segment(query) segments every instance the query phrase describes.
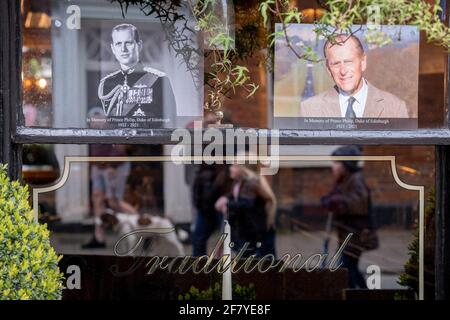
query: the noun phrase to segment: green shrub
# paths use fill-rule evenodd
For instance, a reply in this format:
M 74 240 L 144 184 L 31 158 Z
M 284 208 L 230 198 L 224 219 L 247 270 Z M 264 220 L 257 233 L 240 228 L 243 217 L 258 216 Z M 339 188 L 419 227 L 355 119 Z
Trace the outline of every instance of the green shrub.
M 424 299 L 434 299 L 435 283 L 434 261 L 435 253 L 435 217 L 436 207 L 435 191 L 434 189 L 430 191 L 426 200 L 425 212 L 424 231 Z M 419 294 L 419 226 L 418 223 L 416 228 L 414 231 L 414 237 L 408 247 L 409 253 L 409 258 L 404 267 L 404 271 L 400 276 L 398 282 L 401 285 L 406 287 L 414 292 L 416 296 Z M 402 296 L 399 296 L 398 299 L 406 299 Z
M 46 226 L 35 222 L 33 212 L 28 201 L 29 195 L 27 186 L 21 186 L 18 181 L 11 182 L 7 175 L 7 165 L 0 165 L 0 300 L 51 299 L 61 299 L 63 275 L 60 271 L 58 265 L 59 258 L 50 244 L 49 232 Z
M 179 295 L 179 300 L 221 300 L 222 296 L 222 289 L 221 284 L 216 282 L 213 286 L 201 291 L 193 285 L 187 293 L 183 295 Z M 252 283 L 247 286 L 242 286 L 238 284 L 233 284 L 232 292 L 232 296 L 233 300 L 256 300 L 256 293 L 254 285 Z

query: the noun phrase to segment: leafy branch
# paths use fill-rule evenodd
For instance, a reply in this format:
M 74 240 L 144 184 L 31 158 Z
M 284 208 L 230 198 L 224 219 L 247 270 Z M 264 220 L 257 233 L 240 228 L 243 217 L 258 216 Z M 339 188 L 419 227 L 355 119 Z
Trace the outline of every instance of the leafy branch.
M 422 0 L 326 0 L 326 6 L 327 10 L 319 23 L 322 25 L 334 26 L 340 30 L 348 30 L 352 24 L 363 24 L 369 22 L 390 25 L 414 25 L 426 33 L 429 42 L 434 42 L 448 49 L 450 42 L 450 34 L 449 29 L 441 20 L 441 16 L 443 11 L 439 4 L 439 0 L 435 0 L 434 5 Z
M 157 1 L 141 0 L 109 0 L 113 3 L 117 2 L 120 6 L 124 17 L 130 5 L 137 5 L 146 16 L 153 16 L 159 19 L 164 28 L 171 47 L 177 55 L 181 55 L 192 73 L 199 70 L 198 65 L 198 58 L 201 53 L 197 45 L 192 43 L 192 34 L 197 34 L 201 31 L 207 40 L 210 50 L 205 53 L 205 58 L 211 58 L 212 62 L 205 74 L 205 83 L 208 87 L 207 100 L 204 106 L 206 110 L 217 111 L 221 109 L 224 97 L 236 92 L 239 87 L 247 91 L 247 97 L 251 97 L 257 90 L 259 86 L 250 82 L 249 69 L 236 63 L 239 56 L 236 50 L 235 39 L 229 33 L 223 20 L 214 11 L 216 0 L 187 0 L 183 2 L 166 0 Z M 180 13 L 180 8 L 186 4 L 196 20 L 194 30 L 189 24 L 189 18 Z M 177 26 L 181 21 L 183 25 L 180 32 Z
M 247 93 L 247 98 L 252 96 L 257 90 L 259 86 L 250 82 L 249 69 L 236 63 L 238 57 L 235 40 L 227 28 L 226 22 L 217 15 L 214 10 L 216 0 L 201 0 L 197 1 L 187 0 L 197 21 L 198 28 L 202 30 L 210 49 L 206 56 L 211 58 L 212 62 L 206 75 L 205 80 L 208 87 L 207 100 L 205 103 L 205 109 L 211 111 L 218 111 L 222 108 L 223 98 L 232 93 L 236 93 L 237 88 L 243 88 Z
M 221 110 L 224 98 L 236 93 L 238 89 L 245 89 L 249 98 L 257 91 L 258 85 L 251 82 L 249 68 L 239 64 L 240 59 L 250 58 L 255 50 L 273 47 L 276 40 L 283 39 L 285 43 L 298 59 L 317 63 L 318 58 L 314 49 L 300 41 L 295 44 L 289 35 L 289 24 L 309 22 L 298 8 L 291 5 L 289 0 L 264 0 L 259 5 L 256 19 L 248 18 L 249 22 L 236 31 L 236 38 L 229 32 L 227 22 L 214 10 L 222 3 L 216 0 L 109 0 L 119 3 L 124 14 L 130 5 L 139 5 L 144 14 L 156 16 L 166 28 L 166 33 L 172 48 L 178 55 L 182 55 L 191 71 L 199 70 L 198 65 L 202 54 L 197 45 L 192 43 L 192 34 L 202 32 L 209 50 L 204 53 L 204 58 L 208 61 L 204 79 L 207 89 L 205 109 L 213 111 Z M 437 43 L 448 50 L 450 43 L 450 29 L 440 20 L 443 13 L 438 0 L 433 5 L 423 0 L 316 0 L 320 6 L 320 16 L 314 20 L 316 37 L 322 37 L 334 44 L 347 41 L 345 38 L 335 36 L 344 33 L 350 36 L 360 30 L 351 27 L 358 24 L 372 26 L 365 35 L 367 43 L 382 46 L 393 42 L 377 25 L 414 25 L 426 33 L 428 41 Z M 195 27 L 189 18 L 180 13 L 179 7 L 188 5 L 195 21 Z M 266 28 L 267 43 L 257 41 L 260 24 Z M 246 16 L 250 14 L 247 1 L 233 0 L 236 7 L 242 6 Z M 174 26 L 182 21 L 184 28 L 180 31 Z M 271 26 L 275 23 L 281 23 L 281 28 L 273 30 Z M 268 49 L 266 59 L 272 53 Z
M 260 8 L 261 15 L 263 18 L 264 24 L 267 25 L 269 21 L 269 17 L 273 16 L 281 25 L 282 30 L 276 31 L 273 33 L 269 34 L 269 46 L 273 46 L 276 40 L 281 37 L 284 37 L 287 47 L 291 50 L 296 57 L 301 60 L 305 60 L 315 62 L 317 61 L 317 57 L 313 49 L 301 43 L 293 44 L 288 34 L 288 24 L 293 23 L 301 23 L 302 15 L 296 7 L 291 8 L 289 0 L 266 0 L 261 3 Z
M 381 46 L 391 43 L 392 39 L 388 38 L 382 31 L 377 29 L 377 25 L 414 25 L 426 33 L 429 42 L 434 42 L 448 49 L 450 44 L 450 35 L 449 28 L 440 20 L 443 13 L 438 0 L 431 4 L 423 0 L 317 0 L 321 8 L 322 17 L 314 22 L 316 26 L 314 30 L 318 38 L 322 37 L 334 44 L 345 42 L 347 38 L 338 41 L 335 35 L 345 33 L 349 37 L 359 31 L 361 27 L 356 30 L 351 27 L 357 24 L 368 24 L 369 28 L 366 34 L 366 42 Z M 312 48 L 302 43 L 293 43 L 289 36 L 288 29 L 290 23 L 301 23 L 303 19 L 302 13 L 295 7 L 291 7 L 288 0 L 265 0 L 260 5 L 260 12 L 266 26 L 270 18 L 281 24 L 281 30 L 276 30 L 268 35 L 269 46 L 273 46 L 276 40 L 283 38 L 287 46 L 298 59 L 317 62 L 317 57 Z

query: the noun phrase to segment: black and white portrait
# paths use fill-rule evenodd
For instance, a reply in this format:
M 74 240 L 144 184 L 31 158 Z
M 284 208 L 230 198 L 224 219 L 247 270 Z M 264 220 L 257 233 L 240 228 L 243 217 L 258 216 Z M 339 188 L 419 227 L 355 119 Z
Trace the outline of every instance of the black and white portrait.
M 102 108 L 104 115 L 102 128 L 171 128 L 184 127 L 191 121 L 201 119 L 203 111 L 203 93 L 200 84 L 202 80 L 201 61 L 188 61 L 174 50 L 177 38 L 170 42 L 164 29 L 160 23 L 130 22 L 117 23 L 112 21 L 103 21 L 98 25 L 86 24 L 90 32 L 86 37 L 88 52 L 88 56 L 94 56 L 98 66 L 88 77 L 88 102 L 91 108 Z M 100 119 L 87 117 L 88 126 L 99 128 L 98 124 L 91 123 Z M 97 45 L 90 46 L 90 40 Z M 189 45 L 195 45 L 195 39 Z M 94 93 L 93 88 L 98 89 Z M 195 70 L 198 65 L 199 69 Z
M 171 120 L 165 119 L 163 113 L 164 109 L 176 108 L 176 102 L 170 81 L 166 74 L 162 71 L 146 65 L 141 60 L 141 54 L 143 47 L 143 40 L 141 40 L 138 29 L 133 24 L 120 24 L 113 28 L 111 36 L 111 50 L 120 66 L 118 70 L 108 75 L 101 80 L 99 85 L 98 94 L 106 117 L 140 117 L 153 118 L 153 122 L 166 122 Z

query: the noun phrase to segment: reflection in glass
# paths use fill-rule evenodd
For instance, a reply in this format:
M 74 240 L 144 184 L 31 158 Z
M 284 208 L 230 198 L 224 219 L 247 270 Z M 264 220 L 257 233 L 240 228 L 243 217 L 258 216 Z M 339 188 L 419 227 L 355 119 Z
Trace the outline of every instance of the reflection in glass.
M 69 254 L 89 254 L 110 255 L 127 252 L 134 242 L 122 242 L 114 253 L 114 246 L 120 236 L 133 230 L 154 226 L 176 227 L 171 237 L 152 237 L 142 243 L 137 255 L 164 255 L 175 256 L 181 253 L 188 255 L 198 255 L 211 252 L 222 230 L 223 208 L 223 196 L 234 205 L 234 214 L 252 202 L 253 212 L 258 212 L 258 200 L 247 202 L 255 190 L 252 186 L 239 183 L 242 171 L 258 169 L 253 166 L 243 170 L 224 165 L 176 165 L 170 162 L 129 162 L 114 162 L 72 163 L 68 180 L 59 190 L 39 195 L 40 215 L 41 222 L 47 222 L 52 232 L 52 242 L 58 252 Z M 335 228 L 327 229 L 329 211 L 323 205 L 325 196 L 335 189 L 336 179 L 332 169 L 336 165 L 328 161 L 283 161 L 277 175 L 266 177 L 268 190 L 272 189 L 276 204 L 276 214 L 273 247 L 278 258 L 286 254 L 294 255 L 300 253 L 307 257 L 311 255 L 324 252 L 325 241 L 329 238 L 327 251 L 332 255 L 337 249 L 339 236 Z M 418 209 L 419 201 L 417 192 L 404 189 L 394 182 L 389 161 L 363 161 L 357 167 L 370 190 L 379 243 L 379 248 L 361 253 L 358 268 L 364 278 L 368 278 L 367 269 L 371 264 L 381 268 L 381 289 L 401 288 L 397 281 L 409 258 L 408 247 L 414 237 L 414 230 L 418 222 Z M 396 155 L 397 175 L 407 184 L 425 186 L 426 195 L 432 189 L 434 182 L 434 149 L 427 147 L 367 147 L 362 148 L 362 155 Z M 150 150 L 147 146 L 129 146 L 123 150 L 121 146 L 105 146 L 97 150 L 92 146 L 88 155 L 94 156 L 105 155 L 154 155 L 169 154 L 170 148 Z M 317 146 L 309 150 L 310 155 L 330 155 L 339 148 L 331 146 Z M 283 154 L 308 154 L 308 148 L 291 146 L 280 149 Z M 105 244 L 92 243 L 92 238 L 100 232 Z M 252 227 L 241 228 L 241 236 L 251 236 Z M 63 165 L 58 162 L 62 172 Z

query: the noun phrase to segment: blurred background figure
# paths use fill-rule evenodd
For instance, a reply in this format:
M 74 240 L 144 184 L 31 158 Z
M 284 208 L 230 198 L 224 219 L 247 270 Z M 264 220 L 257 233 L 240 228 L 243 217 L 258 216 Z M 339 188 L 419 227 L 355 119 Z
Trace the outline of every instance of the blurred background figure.
M 207 242 L 213 233 L 222 229 L 224 217 L 220 211 L 216 210 L 215 205 L 216 201 L 223 195 L 229 193 L 232 181 L 229 175 L 229 166 L 224 164 L 207 164 L 204 162 L 201 164 L 188 164 L 185 166 L 186 178 L 186 182 L 190 187 L 195 213 L 193 219 L 192 234 L 193 256 L 201 256 L 207 254 Z M 203 121 L 203 127 L 206 128 L 210 125 L 217 123 L 218 117 L 214 112 L 206 112 Z M 229 113 L 225 111 L 223 121 L 226 123 L 233 123 Z M 226 157 L 226 145 L 224 145 L 222 155 Z M 193 129 L 195 124 L 191 123 L 187 127 Z M 216 156 L 214 153 L 210 156 Z
M 216 210 L 215 205 L 216 201 L 223 195 L 229 193 L 231 182 L 227 165 L 214 164 L 210 165 L 203 163 L 200 167 L 195 178 L 193 189 L 193 200 L 194 206 L 197 212 L 194 228 L 193 237 L 193 256 L 201 256 L 207 254 L 207 242 L 211 235 L 216 231 L 220 231 L 222 227 L 224 217 L 220 211 Z
M 216 203 L 216 209 L 228 217 L 231 228 L 231 239 L 234 244 L 233 248 L 237 253 L 242 249 L 245 243 L 249 245 L 243 257 L 247 257 L 255 254 L 258 258 L 268 254 L 276 255 L 275 248 L 275 227 L 276 199 L 272 190 L 264 176 L 259 175 L 259 170 L 257 166 L 234 164 L 230 168 L 230 176 L 233 181 L 231 192 L 229 195 L 220 197 Z
M 91 162 L 90 178 L 91 180 L 91 196 L 95 221 L 95 229 L 93 239 L 81 247 L 85 249 L 106 248 L 104 230 L 100 216 L 106 212 L 107 207 L 114 212 L 134 214 L 139 214 L 135 207 L 124 201 L 124 196 L 126 184 L 130 173 L 131 166 L 130 162 L 112 162 L 108 163 L 100 162 Z M 120 157 L 127 156 L 126 145 L 112 145 L 101 144 L 90 146 L 90 157 Z M 90 124 L 91 128 L 103 128 L 107 122 L 100 121 L 105 117 L 101 108 L 94 108 L 89 111 Z
M 321 199 L 322 205 L 333 213 L 334 226 L 337 228 L 339 247 L 351 232 L 353 235 L 345 248 L 342 255 L 342 266 L 348 269 L 349 285 L 350 288 L 367 288 L 365 280 L 358 267 L 360 257 L 366 245 L 362 234 L 369 228 L 370 224 L 369 219 L 371 207 L 370 191 L 367 185 L 358 165 L 358 161 L 344 160 L 346 161 L 334 161 L 332 167 L 332 173 L 335 183 L 334 188 L 326 195 Z M 332 156 L 361 156 L 361 149 L 356 146 L 345 146 L 339 148 L 332 153 Z

